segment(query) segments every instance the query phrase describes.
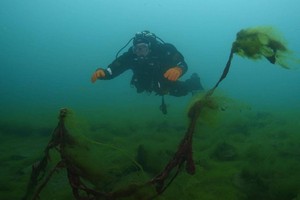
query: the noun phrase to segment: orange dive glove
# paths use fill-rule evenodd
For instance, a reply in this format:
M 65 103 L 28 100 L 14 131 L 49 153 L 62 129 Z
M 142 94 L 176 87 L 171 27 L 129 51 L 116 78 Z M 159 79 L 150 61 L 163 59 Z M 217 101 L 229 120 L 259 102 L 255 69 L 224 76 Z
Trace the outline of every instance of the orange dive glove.
M 164 73 L 164 77 L 171 81 L 176 81 L 182 74 L 182 69 L 180 67 L 176 66 L 174 67 L 173 67 L 169 69 Z
M 91 78 L 91 82 L 93 83 L 98 79 L 104 77 L 105 77 L 105 73 L 103 69 L 99 69 L 97 70 L 93 73 L 93 74 Z

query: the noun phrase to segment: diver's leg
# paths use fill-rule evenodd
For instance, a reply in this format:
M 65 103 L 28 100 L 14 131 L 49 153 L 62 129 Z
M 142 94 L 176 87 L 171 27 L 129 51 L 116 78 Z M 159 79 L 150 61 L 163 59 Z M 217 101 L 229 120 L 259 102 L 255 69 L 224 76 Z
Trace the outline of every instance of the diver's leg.
M 200 77 L 195 73 L 193 73 L 190 78 L 185 81 L 180 81 L 172 82 L 169 86 L 169 94 L 173 96 L 178 96 L 176 97 L 184 96 L 191 92 L 193 94 L 196 92 L 204 90 L 204 89 L 200 81 Z
M 204 90 L 204 89 L 201 83 L 199 75 L 197 73 L 193 73 L 190 78 L 185 81 L 185 83 L 187 86 L 189 90 L 189 91 L 193 92 L 196 91 L 200 91 Z
M 177 81 L 170 84 L 169 89 L 169 95 L 178 97 L 182 96 L 186 96 L 189 92 L 189 89 L 185 83 L 186 82 L 179 81 Z

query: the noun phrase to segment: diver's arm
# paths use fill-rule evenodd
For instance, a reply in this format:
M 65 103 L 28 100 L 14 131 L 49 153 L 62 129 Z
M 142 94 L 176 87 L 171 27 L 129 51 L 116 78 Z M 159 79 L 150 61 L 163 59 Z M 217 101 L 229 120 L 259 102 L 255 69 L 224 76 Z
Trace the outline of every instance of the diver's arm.
M 109 80 L 114 78 L 121 74 L 125 71 L 129 69 L 130 67 L 131 56 L 132 56 L 130 52 L 125 52 L 125 53 L 114 60 L 106 69 L 102 69 L 102 68 L 97 69 L 97 71 L 99 70 L 103 70 L 104 74 L 100 79 L 105 80 Z
M 166 64 L 169 66 L 168 69 L 175 67 L 179 67 L 182 71 L 182 72 L 181 76 L 187 72 L 188 68 L 188 66 L 184 59 L 184 56 L 176 49 L 174 45 L 167 43 L 163 46 L 165 46 L 166 54 L 165 54 L 167 58 L 166 59 L 168 63 Z

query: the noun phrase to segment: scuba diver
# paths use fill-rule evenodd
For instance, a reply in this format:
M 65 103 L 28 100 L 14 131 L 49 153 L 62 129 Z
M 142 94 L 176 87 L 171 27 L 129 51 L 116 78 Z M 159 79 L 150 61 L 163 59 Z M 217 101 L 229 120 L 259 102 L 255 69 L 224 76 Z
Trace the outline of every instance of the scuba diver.
M 154 92 L 158 95 L 162 96 L 162 103 L 160 108 L 165 115 L 167 112 L 164 100 L 164 95 L 169 95 L 178 97 L 187 95 L 188 93 L 192 93 L 203 90 L 198 74 L 193 73 L 190 78 L 184 81 L 179 81 L 178 79 L 185 74 L 188 68 L 183 56 L 173 45 L 165 42 L 154 34 L 148 31 L 143 31 L 135 34 L 135 36 L 129 40 L 125 46 L 119 50 L 114 61 L 105 69 L 99 68 L 94 72 L 91 78 L 91 82 L 94 83 L 97 79 L 102 80 L 108 80 L 113 79 L 127 70 L 132 70 L 133 74 L 131 81 L 131 85 L 135 87 L 138 93 L 144 92 Z M 119 53 L 125 48 L 126 48 L 131 41 L 133 41 L 133 45 L 123 54 L 119 57 Z

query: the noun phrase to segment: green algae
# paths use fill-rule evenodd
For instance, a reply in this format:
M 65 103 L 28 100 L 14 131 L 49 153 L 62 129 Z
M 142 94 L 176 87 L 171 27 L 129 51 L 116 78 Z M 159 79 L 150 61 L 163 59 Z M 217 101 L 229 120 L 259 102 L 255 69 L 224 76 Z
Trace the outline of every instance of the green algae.
M 297 141 L 300 141 L 299 128 L 299 118 L 294 118 L 300 114 L 295 111 L 278 112 L 250 110 L 241 112 L 238 108 L 229 107 L 224 111 L 219 111 L 219 122 L 214 124 L 200 120 L 194 140 L 194 155 L 197 168 L 196 174 L 192 176 L 182 173 L 159 199 L 185 198 L 218 199 L 249 199 L 254 198 L 273 199 L 277 196 L 282 199 L 297 198 L 299 185 L 298 181 L 300 177 L 299 170 L 300 164 L 299 160 L 300 154 Z M 164 122 L 167 126 L 163 129 L 157 129 L 159 122 L 151 122 L 151 126 L 145 122 L 140 123 L 139 126 L 143 132 L 126 130 L 124 136 L 120 134 L 116 135 L 111 128 L 101 129 L 101 133 L 96 135 L 98 129 L 89 130 L 93 125 L 85 125 L 84 137 L 89 137 L 89 141 L 100 140 L 102 136 L 106 136 L 106 143 L 123 149 L 134 158 L 137 154 L 139 145 L 144 145 L 144 153 L 151 155 L 148 162 L 154 166 L 143 169 L 148 179 L 167 162 L 172 156 L 174 148 L 178 145 L 183 130 L 176 128 L 182 120 L 179 116 L 177 125 L 172 125 L 171 121 Z M 1 134 L 1 137 L 18 148 L 10 148 L 10 153 L 4 153 L 8 146 L 2 143 L 1 150 L 1 196 L 7 199 L 17 199 L 23 195 L 30 172 L 30 165 L 34 160 L 31 155 L 37 159 L 46 142 L 45 136 L 33 134 L 25 141 L 23 136 Z M 54 176 L 41 195 L 45 199 L 71 199 L 71 193 L 65 173 L 62 171 Z M 109 170 L 115 168 L 116 164 L 107 162 L 107 166 L 102 166 L 101 160 L 114 153 L 104 154 L 111 148 L 97 149 L 96 144 L 89 144 L 84 151 L 93 154 L 86 158 L 77 158 L 81 161 L 88 162 L 92 165 L 91 173 L 96 174 L 93 170 L 98 166 Z M 238 154 L 234 160 L 217 160 L 211 156 L 218 145 L 224 143 L 234 145 Z M 109 124 L 120 130 L 124 128 L 123 124 Z M 30 148 L 35 143 L 41 143 L 36 147 L 40 150 Z M 120 152 L 120 158 L 129 158 Z M 53 162 L 59 158 L 52 154 Z M 124 177 L 124 183 L 131 180 Z M 92 159 L 95 164 L 90 163 L 88 159 Z M 138 121 L 132 120 L 133 125 Z M 120 169 L 125 167 L 121 164 Z M 222 120 L 225 116 L 227 120 Z M 120 187 L 125 185 L 121 183 Z
M 236 41 L 233 43 L 232 48 L 233 52 L 240 56 L 255 60 L 261 59 L 262 58 L 266 58 L 269 62 L 273 64 L 277 64 L 282 67 L 288 69 L 294 68 L 298 68 L 300 60 L 294 56 L 292 51 L 288 48 L 288 44 L 280 33 L 274 27 L 266 26 L 261 26 L 259 27 L 254 27 L 243 29 L 238 32 L 236 37 Z

